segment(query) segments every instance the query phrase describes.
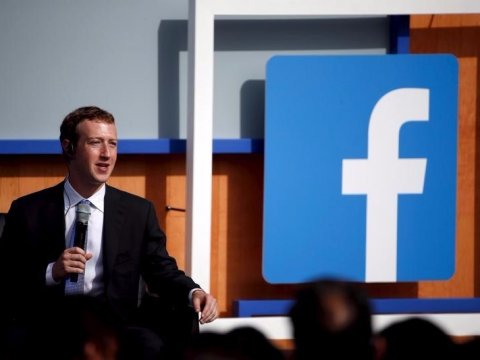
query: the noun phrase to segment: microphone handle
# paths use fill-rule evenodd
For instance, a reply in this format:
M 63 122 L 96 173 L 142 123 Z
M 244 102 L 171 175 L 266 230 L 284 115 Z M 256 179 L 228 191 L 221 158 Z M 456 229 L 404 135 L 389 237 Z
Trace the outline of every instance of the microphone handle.
M 87 227 L 88 225 L 81 222 L 77 222 L 76 225 L 75 232 L 74 245 L 75 247 L 79 247 L 83 249 L 85 249 L 85 242 L 87 231 Z M 78 274 L 76 273 L 72 273 L 74 274 L 70 274 L 70 281 L 73 282 L 77 282 L 78 280 Z

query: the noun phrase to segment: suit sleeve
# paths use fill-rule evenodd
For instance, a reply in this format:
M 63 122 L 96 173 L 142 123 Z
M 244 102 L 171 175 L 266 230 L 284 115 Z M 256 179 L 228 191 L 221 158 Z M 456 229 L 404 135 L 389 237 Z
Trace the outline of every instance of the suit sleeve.
M 14 201 L 7 215 L 4 231 L 1 240 L 1 250 L 3 257 L 1 268 L 2 283 L 6 295 L 3 300 L 7 303 L 6 309 L 10 313 L 6 316 L 11 320 L 20 316 L 29 316 L 29 308 L 33 310 L 33 306 L 29 303 L 32 296 L 36 297 L 38 305 L 47 290 L 45 284 L 45 273 L 46 265 L 43 260 L 41 244 L 32 240 L 33 236 L 31 232 L 25 208 L 19 201 Z
M 193 281 L 185 272 L 179 269 L 175 259 L 169 255 L 166 246 L 166 236 L 159 226 L 155 210 L 153 204 L 149 202 L 147 217 L 145 236 L 145 260 L 142 267 L 142 275 L 147 285 L 149 292 L 163 296 L 167 296 L 177 303 L 188 303 L 189 292 L 194 288 L 201 287 Z

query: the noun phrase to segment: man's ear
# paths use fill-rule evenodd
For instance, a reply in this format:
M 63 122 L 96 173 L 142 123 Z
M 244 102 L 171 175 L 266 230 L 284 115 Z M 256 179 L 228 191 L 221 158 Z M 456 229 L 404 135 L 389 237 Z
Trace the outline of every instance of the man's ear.
M 73 143 L 68 139 L 64 139 L 62 142 L 62 147 L 64 152 L 68 157 L 72 157 L 73 156 L 75 151 Z

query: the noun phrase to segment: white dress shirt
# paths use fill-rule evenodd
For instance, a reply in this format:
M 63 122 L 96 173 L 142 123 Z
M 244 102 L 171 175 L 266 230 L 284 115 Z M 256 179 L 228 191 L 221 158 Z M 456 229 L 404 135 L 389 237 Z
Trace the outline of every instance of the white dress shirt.
M 105 185 L 102 185 L 99 190 L 86 200 L 90 201 L 91 213 L 88 223 L 86 242 L 86 252 L 92 254 L 92 258 L 87 261 L 84 276 L 84 293 L 95 296 L 103 293 L 103 264 L 102 249 L 103 229 L 104 207 Z M 75 191 L 67 179 L 64 186 L 64 203 L 65 225 L 65 242 L 66 248 L 71 247 L 71 240 L 76 214 L 76 205 L 84 198 Z M 46 273 L 46 281 L 47 285 L 52 285 L 60 283 L 54 281 L 52 273 L 53 263 L 48 265 Z

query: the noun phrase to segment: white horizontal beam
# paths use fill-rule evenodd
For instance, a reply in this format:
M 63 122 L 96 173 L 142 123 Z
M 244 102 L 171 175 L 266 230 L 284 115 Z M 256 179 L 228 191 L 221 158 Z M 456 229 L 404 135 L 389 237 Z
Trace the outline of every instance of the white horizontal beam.
M 389 325 L 399 321 L 414 317 L 423 318 L 433 322 L 451 336 L 463 336 L 480 335 L 480 313 L 456 313 L 454 314 L 403 314 L 373 315 L 372 320 L 373 329 L 376 333 Z M 246 326 L 253 327 L 260 331 L 268 338 L 272 340 L 293 340 L 293 329 L 289 317 L 246 317 L 244 318 L 220 318 L 211 323 L 205 324 L 200 326 L 200 332 L 210 332 L 225 333 L 239 327 Z
M 268 339 L 291 339 L 293 333 L 291 327 L 289 317 L 244 317 L 240 318 L 221 318 L 217 319 L 213 322 L 201 325 L 200 326 L 200 332 L 209 332 L 226 333 L 236 328 L 245 326 L 252 327 L 262 332 Z
M 237 1 L 227 0 L 201 0 L 202 7 L 214 15 L 237 15 L 282 16 L 301 15 L 309 16 L 314 15 L 370 15 L 435 14 L 476 13 L 480 12 L 480 2 L 469 0 L 444 0 L 440 1 L 424 0 L 403 0 L 399 1 L 385 0 L 241 0 Z

